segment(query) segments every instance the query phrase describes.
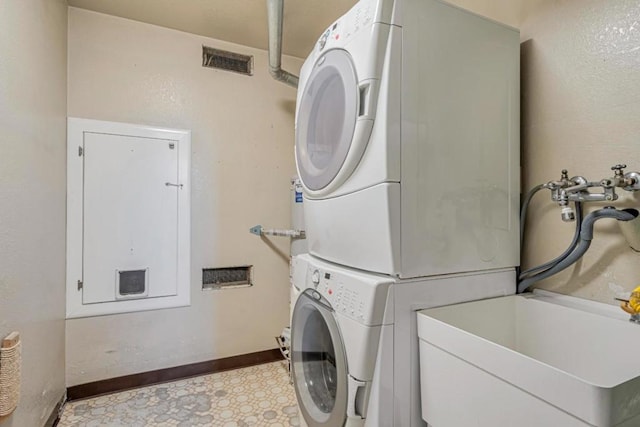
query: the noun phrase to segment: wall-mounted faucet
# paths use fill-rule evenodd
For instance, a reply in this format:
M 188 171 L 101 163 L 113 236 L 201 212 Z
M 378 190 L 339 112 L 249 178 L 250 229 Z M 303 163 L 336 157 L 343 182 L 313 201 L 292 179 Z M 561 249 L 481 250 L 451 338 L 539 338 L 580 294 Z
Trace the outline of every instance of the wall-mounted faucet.
M 636 172 L 632 172 L 624 173 L 625 164 L 619 164 L 611 167 L 614 172 L 614 176 L 609 178 L 605 178 L 598 181 L 589 181 L 585 178 L 581 176 L 576 176 L 569 179 L 567 169 L 562 169 L 560 180 L 556 181 L 550 181 L 542 186 L 550 190 L 552 200 L 558 203 L 561 208 L 561 217 L 563 221 L 568 222 L 575 220 L 575 211 L 569 206 L 569 202 L 614 201 L 618 199 L 615 188 L 621 188 L 627 191 L 635 191 L 640 190 L 640 173 Z M 602 192 L 592 192 L 588 190 L 591 188 L 601 188 Z
M 612 202 L 618 199 L 615 188 L 620 188 L 626 191 L 640 191 L 640 172 L 623 172 L 627 165 L 619 164 L 610 168 L 614 171 L 614 176 L 596 181 L 590 181 L 582 176 L 576 176 L 569 178 L 568 171 L 563 169 L 559 180 L 538 185 L 531 190 L 523 200 L 521 211 L 520 235 L 522 244 L 524 237 L 525 222 L 528 206 L 534 194 L 543 189 L 549 189 L 551 193 L 551 199 L 561 207 L 561 217 L 564 222 L 576 221 L 574 236 L 570 244 L 564 252 L 556 258 L 536 267 L 520 272 L 517 293 L 525 291 L 528 287 L 540 280 L 551 276 L 565 269 L 582 257 L 589 247 L 593 238 L 593 226 L 596 221 L 605 218 L 616 219 L 622 226 L 622 230 L 630 245 L 633 249 L 640 252 L 640 226 L 639 211 L 635 209 L 628 209 L 618 210 L 611 206 L 591 212 L 583 218 L 583 202 L 601 201 Z M 598 187 L 600 191 L 590 190 Z M 574 208 L 570 205 L 572 201 Z
M 640 173 L 636 172 L 630 172 L 624 173 L 625 164 L 620 164 L 610 167 L 614 172 L 614 176 L 611 178 L 601 180 L 600 184 L 604 187 L 611 187 L 613 188 L 618 187 L 628 191 L 635 191 L 640 190 Z

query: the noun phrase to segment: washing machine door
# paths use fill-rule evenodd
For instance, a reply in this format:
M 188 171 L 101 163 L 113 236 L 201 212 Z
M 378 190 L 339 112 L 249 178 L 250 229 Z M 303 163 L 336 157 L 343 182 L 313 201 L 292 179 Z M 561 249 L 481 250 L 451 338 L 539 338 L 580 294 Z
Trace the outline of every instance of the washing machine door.
M 340 175 L 346 180 L 361 158 L 355 159 L 356 164 L 345 164 L 351 148 L 358 118 L 359 100 L 359 92 L 357 76 L 351 57 L 347 51 L 339 49 L 328 51 L 317 59 L 300 96 L 296 121 L 296 160 L 301 181 L 308 190 L 314 191 L 324 189 Z M 343 170 L 344 167 L 351 170 Z
M 347 362 L 343 342 L 332 310 L 328 302 L 315 290 L 308 289 L 299 296 L 294 309 L 292 325 L 292 369 L 294 386 L 301 413 L 309 427 L 324 427 L 343 426 L 347 416 Z

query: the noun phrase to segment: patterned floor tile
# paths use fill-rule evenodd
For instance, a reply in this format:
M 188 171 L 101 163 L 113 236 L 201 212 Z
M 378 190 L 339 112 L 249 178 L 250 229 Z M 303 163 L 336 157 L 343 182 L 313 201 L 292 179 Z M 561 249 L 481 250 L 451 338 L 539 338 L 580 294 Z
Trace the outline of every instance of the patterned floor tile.
M 276 362 L 224 372 L 107 395 L 85 400 L 66 403 L 58 427 L 143 427 L 148 426 L 173 427 L 215 426 L 226 427 L 242 427 L 253 426 L 276 427 L 299 426 L 299 421 L 294 390 L 290 382 L 285 362 Z

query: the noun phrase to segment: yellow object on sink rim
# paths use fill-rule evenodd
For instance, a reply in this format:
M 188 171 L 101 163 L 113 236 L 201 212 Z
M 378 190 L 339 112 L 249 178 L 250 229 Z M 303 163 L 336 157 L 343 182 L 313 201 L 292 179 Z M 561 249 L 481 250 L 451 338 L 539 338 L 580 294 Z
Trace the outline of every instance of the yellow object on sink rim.
M 637 286 L 632 292 L 630 296 L 629 301 L 623 301 L 620 306 L 624 311 L 632 315 L 640 314 L 640 286 Z

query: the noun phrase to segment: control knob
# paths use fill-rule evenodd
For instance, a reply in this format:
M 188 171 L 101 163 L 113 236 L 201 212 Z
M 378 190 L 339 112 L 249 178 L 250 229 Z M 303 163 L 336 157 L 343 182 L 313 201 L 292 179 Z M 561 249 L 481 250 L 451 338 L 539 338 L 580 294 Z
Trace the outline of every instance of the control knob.
M 319 50 L 323 50 L 327 42 L 330 32 L 330 30 L 327 30 L 321 37 L 319 41 Z
M 314 286 L 316 289 L 320 282 L 320 273 L 317 269 L 313 271 L 311 278 L 311 280 Z

